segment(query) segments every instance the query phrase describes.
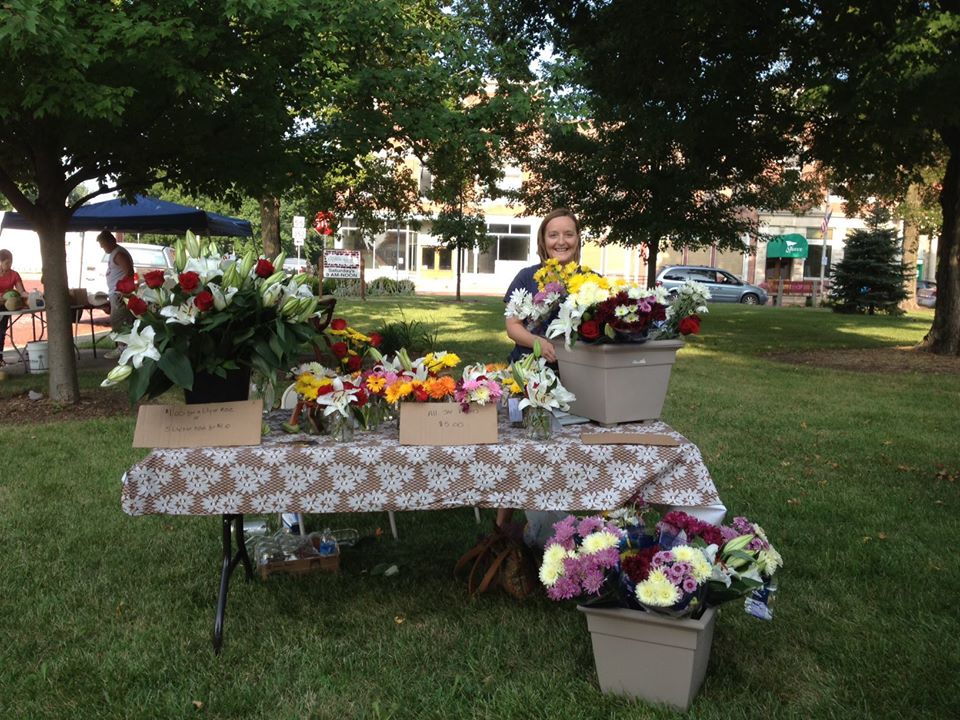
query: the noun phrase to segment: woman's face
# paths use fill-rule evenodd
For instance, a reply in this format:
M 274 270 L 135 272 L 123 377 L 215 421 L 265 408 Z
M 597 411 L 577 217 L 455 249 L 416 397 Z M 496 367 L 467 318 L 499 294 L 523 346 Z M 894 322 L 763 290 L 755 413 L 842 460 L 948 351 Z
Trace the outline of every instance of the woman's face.
M 12 259 L 5 259 L 0 261 L 0 273 L 6 274 L 11 268 L 12 266 Z
M 546 227 L 544 237 L 548 258 L 555 259 L 564 264 L 574 260 L 579 244 L 579 237 L 574 220 L 570 217 L 562 216 L 551 219 Z

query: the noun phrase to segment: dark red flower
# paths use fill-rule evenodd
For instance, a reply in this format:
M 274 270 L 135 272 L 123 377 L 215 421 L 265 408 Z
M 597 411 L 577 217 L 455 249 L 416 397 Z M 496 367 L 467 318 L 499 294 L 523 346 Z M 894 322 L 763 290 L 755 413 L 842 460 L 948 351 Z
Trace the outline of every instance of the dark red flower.
M 346 329 L 348 324 L 346 320 L 342 318 L 336 318 L 331 321 L 330 326 L 331 329 L 337 331 L 342 331 Z
M 374 332 L 369 334 L 370 341 L 370 345 L 375 348 L 377 348 L 381 345 L 382 341 L 382 336 L 378 333 Z
M 145 273 L 144 278 L 145 283 L 149 288 L 156 289 L 162 287 L 165 280 L 165 276 L 163 270 L 154 270 Z
M 194 299 L 194 303 L 198 310 L 205 312 L 211 310 L 214 306 L 214 297 L 210 291 L 204 290 L 197 294 Z
M 366 405 L 369 399 L 369 395 L 367 391 L 362 386 L 356 395 L 357 400 L 356 405 L 358 407 L 362 407 Z
M 275 270 L 273 264 L 269 261 L 265 259 L 259 259 L 256 264 L 255 271 L 256 276 L 262 278 L 266 278 L 274 274 Z
M 427 402 L 429 399 L 429 395 L 422 385 L 417 385 L 413 390 L 413 394 L 416 401 L 421 402 Z
M 125 295 L 129 295 L 136 291 L 137 283 L 135 277 L 124 277 L 117 282 L 116 288 L 117 292 Z
M 697 334 L 700 332 L 700 323 L 701 321 L 698 315 L 692 315 L 686 317 L 681 320 L 678 326 L 678 330 L 682 335 Z
M 600 325 L 594 320 L 587 320 L 581 324 L 578 332 L 581 337 L 586 340 L 592 340 L 597 339 L 600 335 Z
M 141 316 L 148 311 L 149 307 L 147 303 L 137 296 L 131 296 L 127 301 L 127 306 L 130 312 L 137 316 Z
M 360 369 L 362 364 L 362 360 L 360 356 L 356 355 L 353 355 L 348 358 L 346 365 L 347 369 L 351 372 L 355 372 Z
M 346 343 L 341 341 L 331 344 L 331 350 L 335 356 L 339 359 L 346 357 L 349 351 Z
M 180 274 L 178 280 L 181 289 L 187 293 L 191 293 L 199 287 L 201 279 L 199 274 L 193 271 L 189 271 Z
M 642 549 L 634 553 L 627 555 L 622 558 L 621 565 L 623 572 L 635 583 L 641 582 L 647 578 L 653 556 L 660 551 L 660 547 L 657 543 L 653 545 Z

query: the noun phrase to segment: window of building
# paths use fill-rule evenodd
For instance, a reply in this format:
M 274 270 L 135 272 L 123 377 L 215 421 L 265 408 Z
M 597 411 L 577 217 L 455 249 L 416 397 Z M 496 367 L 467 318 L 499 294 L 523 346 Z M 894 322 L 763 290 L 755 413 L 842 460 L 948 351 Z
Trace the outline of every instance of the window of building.
M 803 274 L 805 278 L 819 278 L 820 276 L 824 245 L 819 244 L 808 244 L 808 256 L 804 261 Z M 824 272 L 824 277 L 829 277 L 831 273 L 832 261 L 832 246 L 826 245 L 827 262 Z

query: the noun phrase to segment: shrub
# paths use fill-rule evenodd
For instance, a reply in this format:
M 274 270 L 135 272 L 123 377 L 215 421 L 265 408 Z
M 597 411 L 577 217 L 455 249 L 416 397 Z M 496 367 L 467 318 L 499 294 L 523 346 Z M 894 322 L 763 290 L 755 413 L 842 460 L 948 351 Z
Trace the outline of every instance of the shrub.
M 367 283 L 366 288 L 366 293 L 370 296 L 379 296 L 410 295 L 415 293 L 415 286 L 413 282 L 409 280 L 396 280 L 386 277 L 379 277 Z

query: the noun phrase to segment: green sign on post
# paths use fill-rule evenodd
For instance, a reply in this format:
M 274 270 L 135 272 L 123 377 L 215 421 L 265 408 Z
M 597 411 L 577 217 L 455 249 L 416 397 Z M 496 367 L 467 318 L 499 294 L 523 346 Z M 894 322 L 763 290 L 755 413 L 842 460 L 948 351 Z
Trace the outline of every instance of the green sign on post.
M 770 240 L 767 247 L 767 258 L 798 258 L 805 259 L 808 255 L 808 244 L 806 239 L 802 234 L 793 233 L 777 236 Z

